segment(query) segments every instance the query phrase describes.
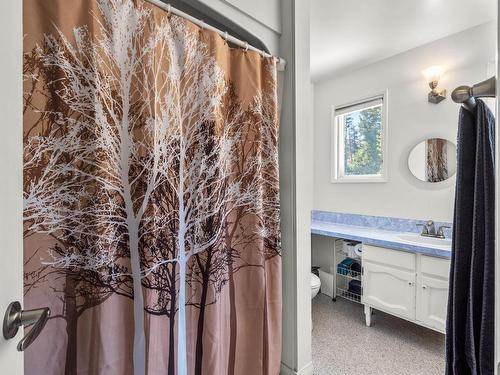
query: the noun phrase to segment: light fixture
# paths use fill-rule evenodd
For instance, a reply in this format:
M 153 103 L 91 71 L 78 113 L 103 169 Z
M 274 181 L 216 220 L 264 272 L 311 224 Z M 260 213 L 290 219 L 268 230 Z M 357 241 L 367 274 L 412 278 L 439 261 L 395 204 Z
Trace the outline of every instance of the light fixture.
M 431 103 L 437 104 L 446 98 L 446 89 L 437 89 L 438 83 L 444 73 L 444 68 L 441 66 L 431 66 L 422 72 L 426 79 L 428 83 L 431 90 L 428 94 L 428 101 Z

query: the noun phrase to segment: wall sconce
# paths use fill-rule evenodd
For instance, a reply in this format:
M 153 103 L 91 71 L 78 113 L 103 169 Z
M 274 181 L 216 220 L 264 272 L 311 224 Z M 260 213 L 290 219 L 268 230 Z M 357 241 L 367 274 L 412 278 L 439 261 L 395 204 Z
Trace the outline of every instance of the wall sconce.
M 444 73 L 444 68 L 441 66 L 431 66 L 422 72 L 426 79 L 428 83 L 431 90 L 428 94 L 428 100 L 430 103 L 437 104 L 446 98 L 446 89 L 437 89 L 438 83 Z

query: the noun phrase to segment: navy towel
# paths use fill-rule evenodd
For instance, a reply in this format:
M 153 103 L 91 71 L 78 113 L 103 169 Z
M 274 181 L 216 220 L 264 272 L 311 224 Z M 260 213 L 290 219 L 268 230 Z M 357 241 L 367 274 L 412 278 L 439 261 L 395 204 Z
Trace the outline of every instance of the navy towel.
M 474 113 L 462 108 L 460 113 L 457 142 L 457 169 L 451 269 L 446 334 L 446 375 L 494 375 L 494 282 L 495 274 L 494 249 L 495 213 L 494 138 L 495 118 L 483 101 L 478 100 Z

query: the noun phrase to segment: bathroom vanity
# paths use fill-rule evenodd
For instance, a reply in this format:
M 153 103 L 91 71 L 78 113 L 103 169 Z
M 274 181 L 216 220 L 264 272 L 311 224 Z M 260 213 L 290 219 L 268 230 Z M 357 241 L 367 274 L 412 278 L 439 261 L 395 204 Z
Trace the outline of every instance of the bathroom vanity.
M 359 300 L 364 306 L 366 325 L 371 326 L 373 309 L 382 311 L 443 333 L 445 328 L 448 292 L 448 283 L 451 253 L 450 230 L 445 231 L 447 239 L 430 238 L 422 237 L 418 231 L 417 225 L 419 221 L 378 217 L 318 212 L 313 212 L 311 231 L 313 235 L 314 251 L 318 252 L 313 258 L 315 263 L 331 270 L 337 271 L 339 238 L 363 243 L 361 261 L 362 267 L 361 278 L 362 294 Z M 333 299 L 338 295 L 337 280 L 334 276 Z M 436 223 L 437 226 L 448 227 L 450 223 Z M 331 286 L 326 285 L 326 290 Z
M 362 282 L 363 290 L 362 301 L 365 311 L 366 325 L 370 326 L 371 322 L 372 308 L 388 313 L 444 333 L 445 329 L 447 301 L 448 297 L 448 283 L 450 260 L 431 256 L 368 245 L 363 245 L 363 263 Z

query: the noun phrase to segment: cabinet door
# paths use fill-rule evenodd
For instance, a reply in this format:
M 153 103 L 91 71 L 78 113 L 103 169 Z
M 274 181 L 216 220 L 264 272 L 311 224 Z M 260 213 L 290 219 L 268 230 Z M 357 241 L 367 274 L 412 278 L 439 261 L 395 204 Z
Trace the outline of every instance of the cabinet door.
M 363 284 L 363 303 L 375 308 L 409 319 L 415 319 L 415 272 L 402 270 L 394 267 L 366 262 L 364 263 Z
M 429 326 L 443 332 L 445 331 L 445 326 L 447 309 L 448 291 L 448 281 L 432 277 L 421 275 L 417 287 L 417 320 L 428 326 Z

